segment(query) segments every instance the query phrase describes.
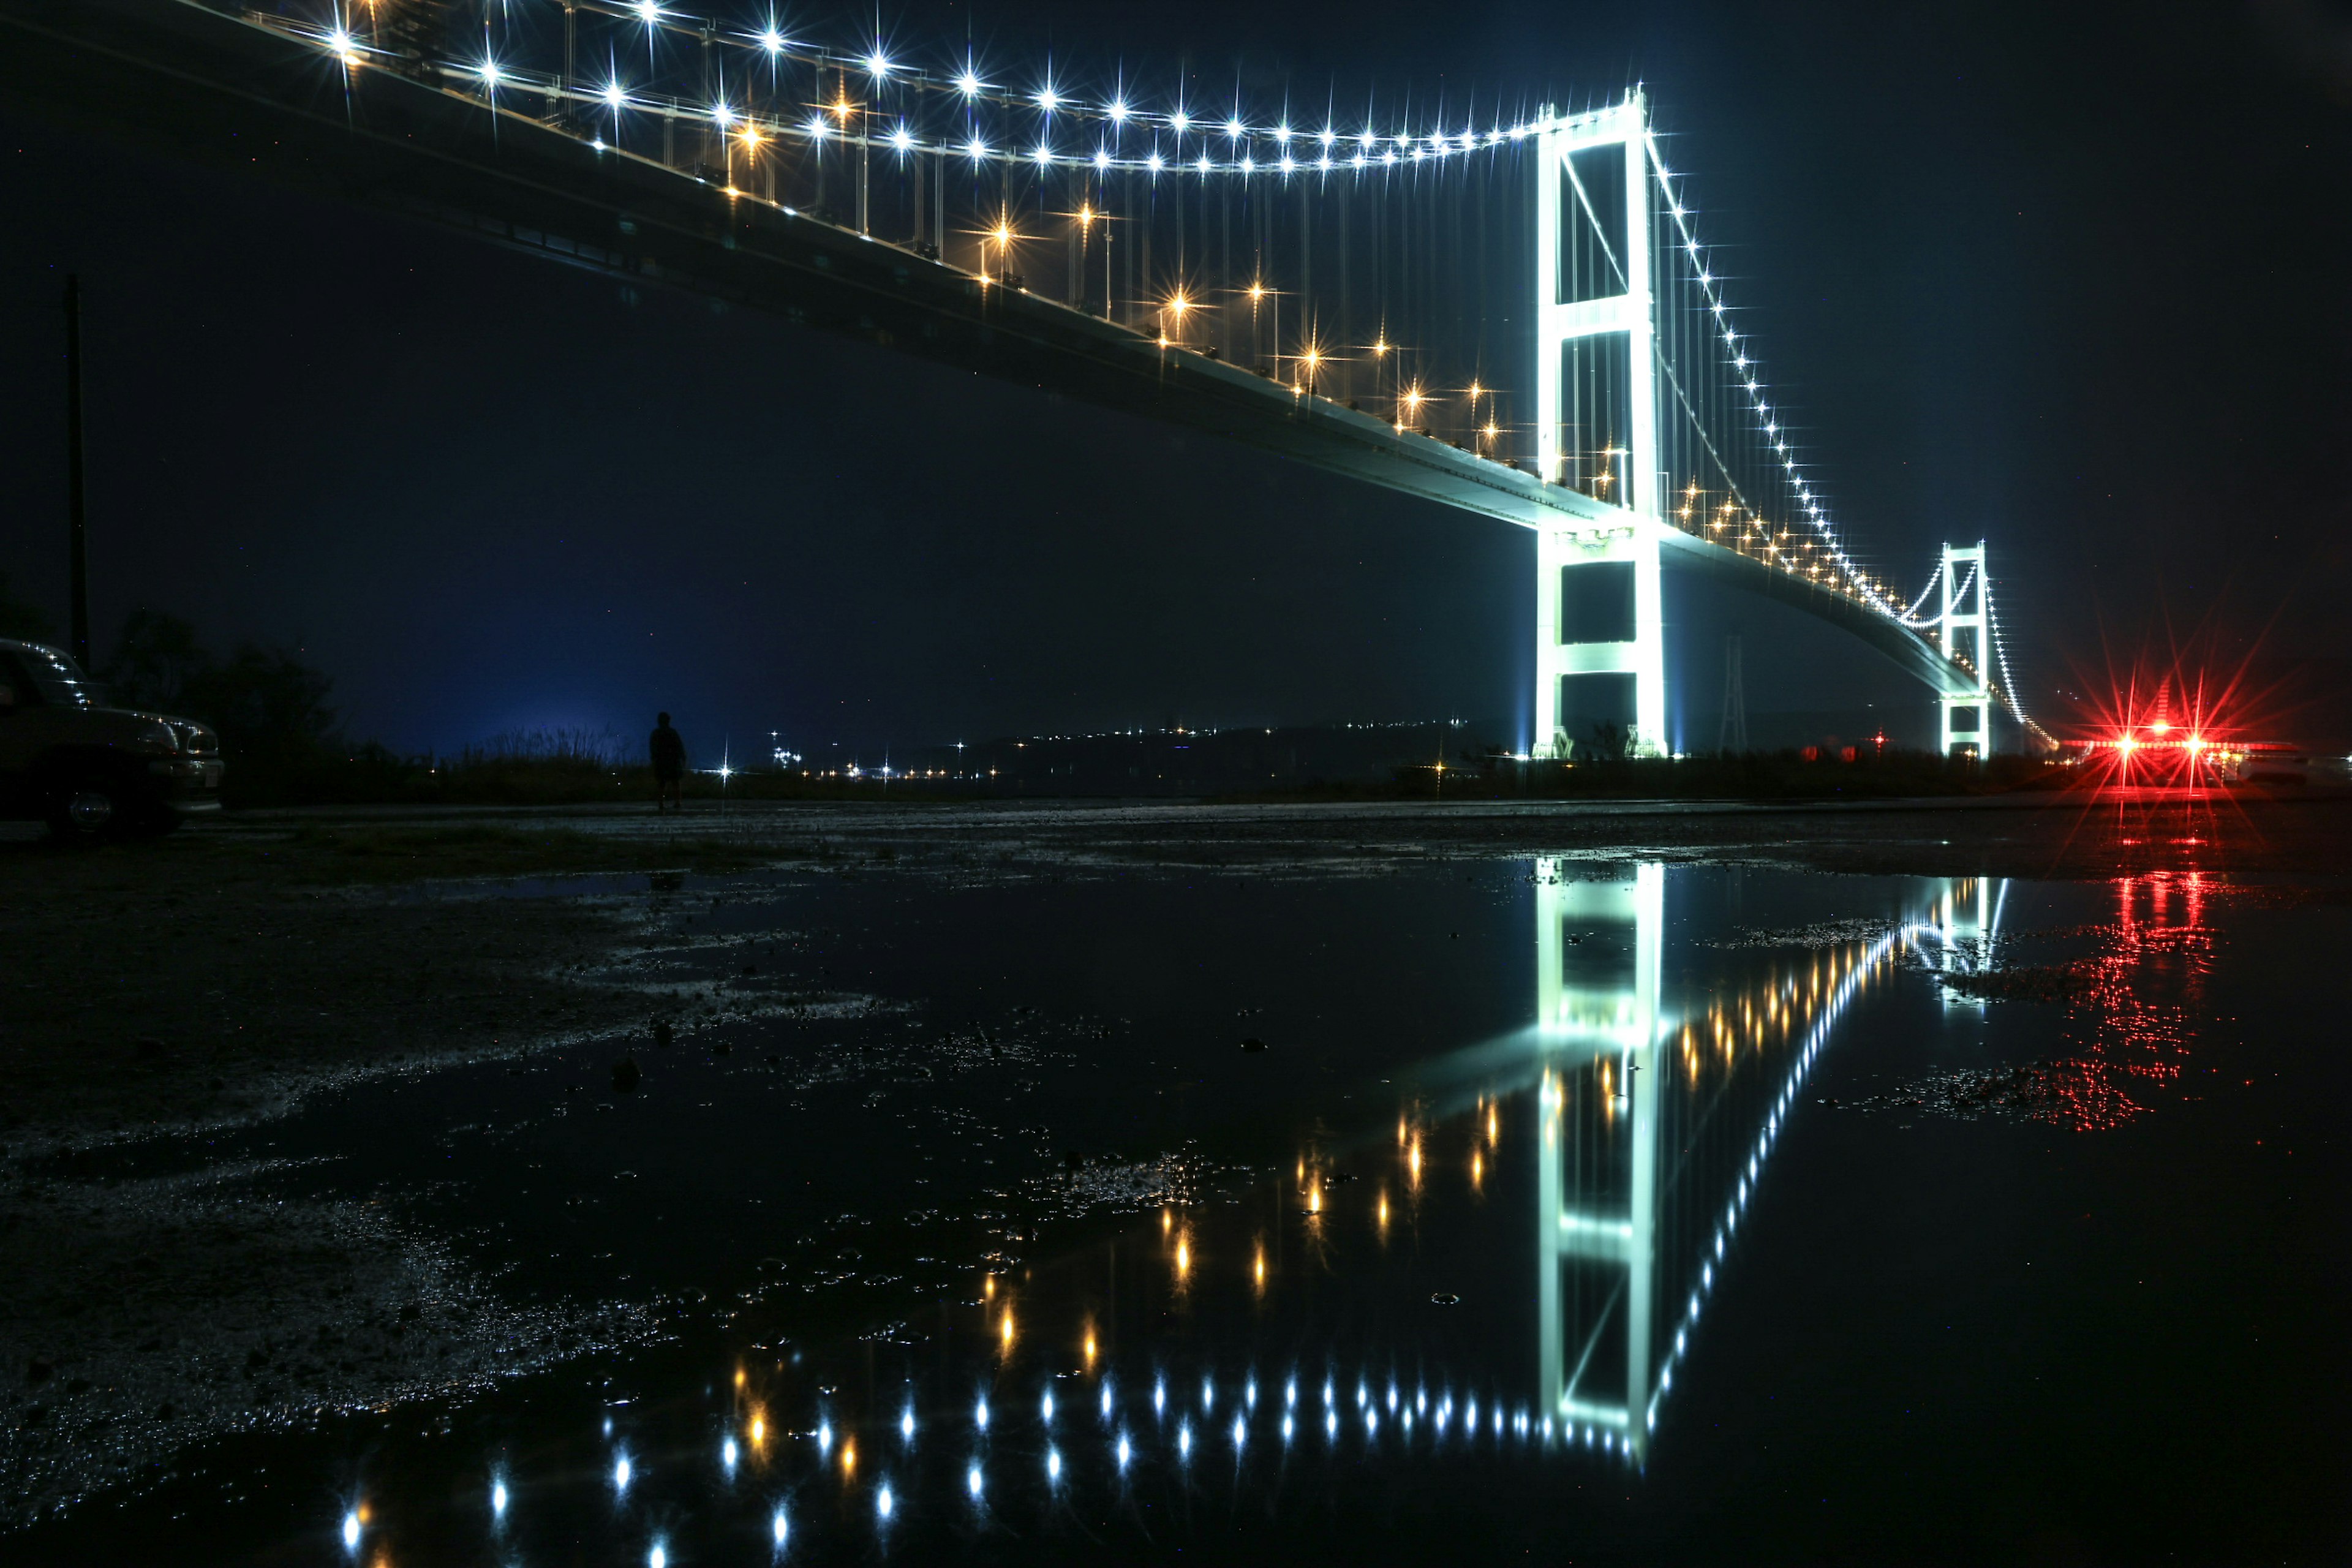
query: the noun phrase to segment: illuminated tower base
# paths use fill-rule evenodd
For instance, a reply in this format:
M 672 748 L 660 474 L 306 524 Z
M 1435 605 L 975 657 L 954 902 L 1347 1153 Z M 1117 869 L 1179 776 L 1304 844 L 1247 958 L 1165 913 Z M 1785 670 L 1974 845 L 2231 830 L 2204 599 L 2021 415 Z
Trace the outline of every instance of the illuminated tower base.
M 1537 547 L 1536 754 L 1586 759 L 1613 755 L 1645 756 L 1664 754 L 1666 707 L 1660 549 L 1654 525 L 1643 518 L 1618 526 L 1539 530 Z

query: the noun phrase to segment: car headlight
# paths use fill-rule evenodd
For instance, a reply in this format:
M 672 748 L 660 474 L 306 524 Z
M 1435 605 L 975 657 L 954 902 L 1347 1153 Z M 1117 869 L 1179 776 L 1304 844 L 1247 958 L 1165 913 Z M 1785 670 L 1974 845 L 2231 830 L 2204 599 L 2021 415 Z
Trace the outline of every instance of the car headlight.
M 141 748 L 166 752 L 176 752 L 179 748 L 178 737 L 171 726 L 162 723 L 151 723 L 142 727 L 135 742 Z

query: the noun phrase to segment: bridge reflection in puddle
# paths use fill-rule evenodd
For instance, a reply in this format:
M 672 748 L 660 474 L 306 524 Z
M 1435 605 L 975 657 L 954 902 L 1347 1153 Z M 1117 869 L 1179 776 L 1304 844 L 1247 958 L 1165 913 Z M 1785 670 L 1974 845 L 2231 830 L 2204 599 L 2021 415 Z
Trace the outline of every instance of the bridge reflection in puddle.
M 732 1366 L 629 1382 L 694 1392 L 614 1396 L 591 1432 L 515 1434 L 480 1470 L 478 1523 L 516 1549 L 532 1542 L 618 1561 L 677 1560 L 680 1544 L 758 1539 L 797 1554 L 957 1552 L 1047 1535 L 1186 1539 L 1326 1512 L 1368 1484 L 1393 1492 L 1549 1464 L 1637 1475 L 1659 1441 L 1671 1396 L 1737 1256 L 1736 1241 L 1810 1072 L 1861 996 L 1915 947 L 1930 966 L 1981 961 L 2006 889 L 1980 882 L 1912 883 L 1911 915 L 1825 928 L 1791 942 L 1670 941 L 1671 872 L 1654 863 L 1609 870 L 1539 859 L 1534 871 L 1532 1024 L 1354 1090 L 1362 1121 L 1320 1124 L 1284 1167 L 1224 1198 L 1172 1207 L 1076 1255 L 991 1276 L 935 1321 L 844 1347 L 761 1339 Z M 404 1488 L 386 1476 L 383 1497 L 350 1499 L 343 1521 L 361 1542 L 394 1537 Z M 413 1529 L 445 1539 L 453 1521 L 444 1504 Z

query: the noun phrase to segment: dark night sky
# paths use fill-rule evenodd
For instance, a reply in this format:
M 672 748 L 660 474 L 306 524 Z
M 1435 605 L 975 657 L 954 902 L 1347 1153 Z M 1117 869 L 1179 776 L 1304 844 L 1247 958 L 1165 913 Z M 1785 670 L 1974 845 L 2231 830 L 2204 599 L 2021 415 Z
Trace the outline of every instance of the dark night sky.
M 60 283 L 78 266 L 88 290 L 95 609 L 101 647 L 135 604 L 187 614 L 216 645 L 246 637 L 298 645 L 331 674 L 353 732 L 410 750 L 549 723 L 637 732 L 667 705 L 700 747 L 765 735 L 862 743 L 1129 724 L 1506 714 L 1524 702 L 1529 536 L 1226 447 L 677 297 L 625 298 L 613 282 L 47 127 L 0 103 L 8 226 L 0 251 L 0 565 L 64 620 Z M 905 5 L 890 15 L 900 47 L 946 57 L 971 29 L 998 61 L 1124 58 L 1147 86 L 1177 65 L 1290 84 L 1302 98 L 1469 89 L 1580 104 L 1644 81 L 1711 236 L 1738 264 L 1734 293 L 1859 555 L 1915 584 L 1941 538 L 1991 540 L 2024 689 L 2040 706 L 2107 658 L 2200 626 L 2289 656 L 2351 656 L 2352 504 L 2340 469 L 2351 446 L 2352 17 L 2315 5 L 1291 6 L 1202 3 L 1178 8 Z M 1692 668 L 1708 665 L 1721 614 L 1748 624 L 1750 705 L 1801 707 L 1853 689 L 1857 651 L 1763 610 L 1684 596 Z M 849 11 L 803 34 L 854 40 Z

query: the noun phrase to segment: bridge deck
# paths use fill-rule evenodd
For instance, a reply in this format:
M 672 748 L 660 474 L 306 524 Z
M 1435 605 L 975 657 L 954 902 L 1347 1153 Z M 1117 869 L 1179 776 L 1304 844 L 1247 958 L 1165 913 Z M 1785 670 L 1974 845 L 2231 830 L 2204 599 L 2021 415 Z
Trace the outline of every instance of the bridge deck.
M 316 47 L 189 0 L 0 0 L 0 89 L 100 131 L 430 221 L 567 265 L 694 291 L 977 373 L 1218 435 L 1347 477 L 1527 528 L 1591 527 L 1634 522 L 1631 514 L 1513 468 L 1185 349 L 1167 349 L 1127 328 L 832 225 L 590 143 L 530 118 L 375 68 L 343 75 Z M 1966 693 L 1974 682 L 1916 632 L 1836 593 L 1670 526 L 1654 523 L 1670 557 L 1727 583 L 1788 603 L 1846 629 L 1939 692 Z

